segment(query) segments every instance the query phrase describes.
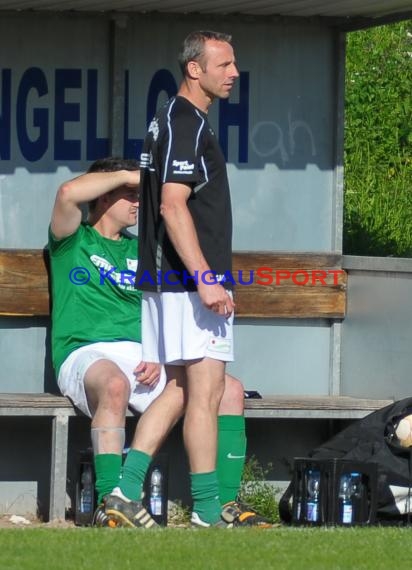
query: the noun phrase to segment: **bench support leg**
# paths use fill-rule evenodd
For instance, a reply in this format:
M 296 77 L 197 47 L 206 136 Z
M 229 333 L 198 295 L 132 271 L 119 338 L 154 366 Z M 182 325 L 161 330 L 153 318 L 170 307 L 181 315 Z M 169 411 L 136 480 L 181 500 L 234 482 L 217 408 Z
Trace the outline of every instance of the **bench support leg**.
M 67 465 L 68 431 L 69 417 L 65 415 L 63 416 L 55 416 L 52 421 L 51 469 L 50 486 L 50 501 L 49 520 L 64 519 L 65 515 L 66 491 Z

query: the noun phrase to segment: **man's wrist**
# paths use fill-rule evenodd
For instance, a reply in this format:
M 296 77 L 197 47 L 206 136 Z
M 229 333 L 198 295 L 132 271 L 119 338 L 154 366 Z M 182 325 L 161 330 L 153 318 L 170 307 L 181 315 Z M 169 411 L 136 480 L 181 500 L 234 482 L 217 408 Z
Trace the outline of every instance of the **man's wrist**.
M 199 284 L 210 285 L 214 285 L 218 283 L 216 276 L 216 272 L 209 269 L 204 271 L 200 274 Z

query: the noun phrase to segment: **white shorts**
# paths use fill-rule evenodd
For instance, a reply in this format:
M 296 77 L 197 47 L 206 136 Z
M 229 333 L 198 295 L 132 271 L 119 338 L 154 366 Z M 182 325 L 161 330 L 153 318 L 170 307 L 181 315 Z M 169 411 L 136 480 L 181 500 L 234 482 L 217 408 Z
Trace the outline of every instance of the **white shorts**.
M 88 369 L 92 364 L 101 359 L 106 359 L 115 363 L 127 377 L 130 383 L 131 391 L 129 402 L 130 407 L 141 413 L 145 410 L 154 399 L 163 391 L 166 381 L 166 377 L 163 367 L 159 383 L 153 388 L 143 385 L 136 381 L 136 376 L 132 373 L 142 359 L 142 345 L 136 342 L 128 341 L 117 341 L 94 343 L 80 348 L 72 352 L 65 360 L 61 366 L 57 381 L 62 394 L 69 397 L 72 401 L 82 412 L 91 417 L 84 386 L 84 378 Z
M 227 362 L 233 361 L 233 313 L 229 319 L 216 314 L 203 305 L 197 292 L 165 292 L 161 293 L 143 292 L 142 319 L 143 360 L 165 364 L 181 365 L 185 362 L 207 357 Z

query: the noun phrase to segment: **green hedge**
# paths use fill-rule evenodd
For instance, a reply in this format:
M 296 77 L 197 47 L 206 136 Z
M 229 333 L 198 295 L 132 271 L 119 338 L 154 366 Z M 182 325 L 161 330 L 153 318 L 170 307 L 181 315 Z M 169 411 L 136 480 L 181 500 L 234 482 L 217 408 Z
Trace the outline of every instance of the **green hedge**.
M 344 252 L 352 255 L 401 256 L 412 256 L 412 20 L 399 23 L 351 33 L 347 36 L 346 89 L 345 102 L 345 153 L 344 157 L 345 177 L 344 240 Z

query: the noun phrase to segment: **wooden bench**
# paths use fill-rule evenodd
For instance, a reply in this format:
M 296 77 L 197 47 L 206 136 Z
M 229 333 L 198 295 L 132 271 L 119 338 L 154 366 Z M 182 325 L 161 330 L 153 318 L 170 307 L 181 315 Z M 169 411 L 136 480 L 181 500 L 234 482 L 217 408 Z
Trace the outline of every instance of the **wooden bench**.
M 69 418 L 78 415 L 83 415 L 75 409 L 69 399 L 63 396 L 45 393 L 41 394 L 5 393 L 0 393 L 0 416 L 15 417 L 21 416 L 28 417 L 50 417 L 52 421 L 51 452 L 50 494 L 49 520 L 64 519 L 65 515 L 67 458 L 69 427 Z M 304 396 L 298 397 L 273 396 L 260 399 L 245 399 L 245 417 L 250 418 L 256 418 L 277 419 L 281 418 L 322 419 L 359 419 L 375 410 L 390 404 L 392 400 L 375 400 L 346 397 L 320 397 Z
M 306 318 L 343 319 L 345 315 L 347 274 L 341 270 L 341 256 L 335 254 L 243 252 L 234 254 L 232 276 L 236 282 L 248 282 L 253 271 L 253 284 L 237 286 L 235 297 L 238 318 Z M 69 418 L 80 414 L 66 397 L 45 393 L 36 394 L 8 393 L 0 395 L 0 417 L 30 416 L 51 418 L 52 424 L 50 491 L 50 520 L 64 518 L 66 486 L 68 432 Z M 50 307 L 47 252 L 40 250 L 26 250 L 0 249 L 0 317 L 45 317 L 50 315 Z M 372 411 L 390 403 L 386 400 L 370 400 L 346 397 L 280 396 L 266 396 L 261 399 L 245 399 L 245 416 L 252 418 L 317 418 L 350 419 L 361 418 Z
M 337 254 L 321 253 L 316 254 L 305 253 L 237 252 L 233 255 L 233 267 L 231 275 L 236 283 L 248 283 L 253 271 L 253 280 L 252 284 L 238 285 L 235 295 L 237 318 L 326 318 L 341 319 L 345 317 L 347 273 L 341 268 L 341 256 Z M 48 260 L 47 252 L 42 250 L 0 249 L 0 316 L 48 316 L 50 307 L 48 274 L 47 270 Z

